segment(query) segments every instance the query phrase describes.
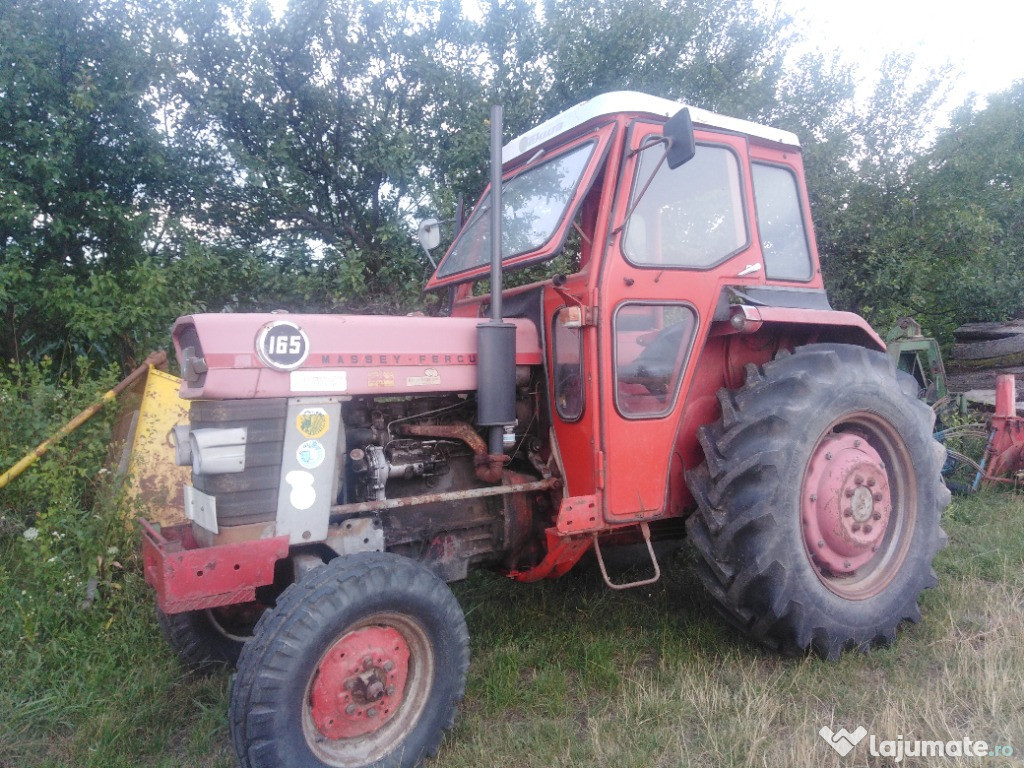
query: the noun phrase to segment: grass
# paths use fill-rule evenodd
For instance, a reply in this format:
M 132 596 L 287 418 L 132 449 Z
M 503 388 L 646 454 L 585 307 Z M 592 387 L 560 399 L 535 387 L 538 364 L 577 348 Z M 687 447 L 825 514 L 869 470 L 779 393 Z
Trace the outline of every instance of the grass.
M 651 587 L 618 593 L 605 588 L 595 567 L 586 567 L 555 582 L 519 586 L 489 573 L 476 573 L 455 590 L 468 615 L 473 656 L 466 698 L 455 727 L 431 765 L 437 768 L 565 766 L 815 766 L 890 766 L 894 758 L 870 757 L 865 743 L 842 759 L 816 734 L 820 727 L 865 727 L 881 739 L 979 739 L 1024 750 L 1024 500 L 1004 492 L 955 501 L 945 517 L 951 545 L 937 559 L 940 584 L 922 600 L 923 623 L 903 628 L 895 646 L 829 664 L 814 658 L 787 659 L 759 649 L 720 621 L 690 570 L 685 553 L 669 558 L 662 581 Z M 64 590 L 27 578 L 34 573 L 30 550 L 19 534 L 0 534 L 0 676 L 0 766 L 234 766 L 226 723 L 228 673 L 198 679 L 181 672 L 159 635 L 147 590 L 133 558 L 101 579 L 100 600 L 88 611 L 79 610 L 79 573 Z M 967 765 L 978 760 L 906 758 L 900 765 Z M 981 762 L 987 766 L 1020 765 L 1019 758 L 993 757 Z

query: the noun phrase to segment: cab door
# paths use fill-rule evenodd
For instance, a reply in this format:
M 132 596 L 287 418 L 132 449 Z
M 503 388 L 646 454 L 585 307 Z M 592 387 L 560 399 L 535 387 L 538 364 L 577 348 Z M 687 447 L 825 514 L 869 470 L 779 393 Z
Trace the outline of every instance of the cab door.
M 696 131 L 697 151 L 693 159 L 673 171 L 665 164 L 660 124 L 639 121 L 632 126 L 600 284 L 600 336 L 601 440 L 604 462 L 604 517 L 612 524 L 682 513 L 666 508 L 671 471 L 682 474 L 682 459 L 674 454 L 685 394 L 694 375 L 695 359 L 709 329 L 722 284 L 756 284 L 764 282 L 760 249 L 752 234 L 749 212 L 753 210 L 746 141 L 742 136 Z

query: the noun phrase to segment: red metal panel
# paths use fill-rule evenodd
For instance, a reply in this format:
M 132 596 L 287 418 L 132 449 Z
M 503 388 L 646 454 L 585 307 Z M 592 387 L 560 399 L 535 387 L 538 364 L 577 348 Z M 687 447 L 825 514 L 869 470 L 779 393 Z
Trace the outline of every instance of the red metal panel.
M 281 315 L 265 314 L 200 314 L 179 318 L 174 327 L 174 342 L 180 358 L 182 333 L 193 326 L 202 346 L 202 356 L 209 369 L 201 386 L 182 383 L 182 398 L 228 399 L 286 397 L 293 394 L 291 372 L 269 369 L 259 359 L 255 350 L 257 336 L 265 324 L 284 318 L 301 328 L 309 340 L 309 355 L 297 371 L 344 373 L 344 388 L 319 391 L 302 389 L 301 396 L 369 394 L 381 395 L 476 390 L 477 318 L 322 315 Z M 542 360 L 538 331 L 531 321 L 515 318 L 517 365 L 539 365 Z
M 605 253 L 601 280 L 600 373 L 602 428 L 600 447 L 605 455 L 604 519 L 612 525 L 679 514 L 681 510 L 668 508 L 669 487 L 674 477 L 679 485 L 683 469 L 677 437 L 696 446 L 695 432 L 680 435 L 679 426 L 687 396 L 697 376 L 697 362 L 710 329 L 711 319 L 723 285 L 764 285 L 764 269 L 748 270 L 749 266 L 763 261 L 753 224 L 754 203 L 747 159 L 747 143 L 742 137 L 699 131 L 696 140 L 728 148 L 738 157 L 747 227 L 747 246 L 716 266 L 705 270 L 632 265 L 622 255 L 623 225 L 629 212 L 629 189 L 639 166 L 639 154 L 625 161 L 619 193 L 611 219 L 616 235 Z M 614 357 L 616 309 L 625 302 L 687 304 L 698 314 L 693 350 L 684 367 L 679 394 L 670 412 L 650 418 L 625 418 L 616 407 Z M 628 149 L 638 149 L 650 135 L 661 136 L 661 124 L 639 122 L 631 133 Z M 712 377 L 720 382 L 725 372 L 719 367 Z
M 545 534 L 547 549 L 547 553 L 543 561 L 534 567 L 521 571 L 511 571 L 507 573 L 508 577 L 520 582 L 532 582 L 547 578 L 557 578 L 564 574 L 573 567 L 592 544 L 594 538 L 587 536 L 561 537 L 555 528 L 547 528 Z
M 857 314 L 839 311 L 774 307 L 758 307 L 752 309 L 763 323 L 793 324 L 798 326 L 817 328 L 821 336 L 828 336 L 830 340 L 861 344 L 882 351 L 886 349 L 885 343 L 869 324 Z M 839 331 L 840 336 L 828 332 Z
M 143 530 L 143 551 L 144 573 L 146 580 L 157 591 L 157 603 L 161 610 L 169 614 L 253 601 L 256 588 L 273 583 L 275 562 L 288 554 L 288 536 L 207 547 L 198 547 L 192 535 L 190 525 L 178 525 L 157 530 L 145 520 L 140 520 Z
M 570 535 L 600 530 L 605 527 L 601 514 L 600 497 L 596 495 L 563 498 L 557 519 L 556 525 L 559 535 Z

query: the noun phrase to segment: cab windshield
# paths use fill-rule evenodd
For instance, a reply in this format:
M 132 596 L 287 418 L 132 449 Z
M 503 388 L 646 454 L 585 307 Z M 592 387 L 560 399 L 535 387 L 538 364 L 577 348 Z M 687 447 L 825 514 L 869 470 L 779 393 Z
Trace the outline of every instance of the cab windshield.
M 504 182 L 502 188 L 502 261 L 545 248 L 556 235 L 594 154 L 598 142 L 590 141 L 526 170 Z M 436 277 L 443 278 L 487 265 L 490 261 L 491 231 L 489 214 L 491 196 L 489 190 L 477 205 L 471 218 L 439 266 Z

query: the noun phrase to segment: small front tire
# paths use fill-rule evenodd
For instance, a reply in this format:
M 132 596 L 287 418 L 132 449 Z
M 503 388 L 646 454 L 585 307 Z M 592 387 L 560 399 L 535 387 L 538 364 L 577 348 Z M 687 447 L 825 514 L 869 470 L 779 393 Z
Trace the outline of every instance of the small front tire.
M 171 614 L 157 609 L 157 620 L 165 639 L 185 666 L 196 672 L 207 672 L 219 667 L 235 667 L 244 644 L 250 639 L 257 620 L 264 610 L 264 606 L 254 603 L 241 604 L 241 605 Z
M 391 553 L 364 553 L 337 558 L 302 581 L 289 587 L 257 626 L 254 640 L 243 649 L 230 698 L 232 740 L 245 768 L 410 768 L 436 752 L 444 731 L 453 724 L 457 704 L 463 696 L 468 665 L 468 633 L 461 608 L 447 585 L 422 565 Z

